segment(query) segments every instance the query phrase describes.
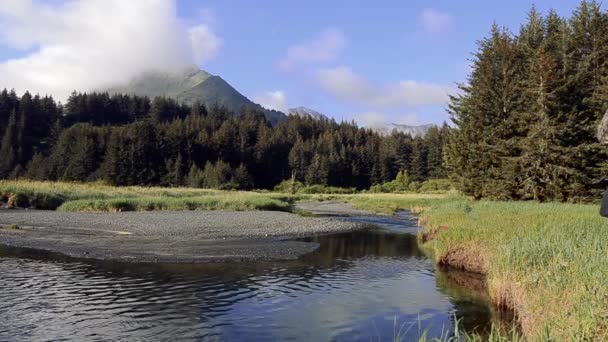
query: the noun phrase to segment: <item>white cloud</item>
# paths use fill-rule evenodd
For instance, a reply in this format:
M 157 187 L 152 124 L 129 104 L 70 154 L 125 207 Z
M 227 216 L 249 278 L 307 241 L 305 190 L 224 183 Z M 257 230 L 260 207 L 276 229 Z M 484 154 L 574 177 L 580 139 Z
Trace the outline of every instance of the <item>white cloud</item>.
M 310 41 L 290 46 L 287 51 L 286 56 L 278 63 L 278 67 L 284 71 L 292 71 L 299 63 L 325 63 L 335 61 L 346 44 L 346 38 L 340 30 L 333 28 L 328 28 L 322 32 L 318 37 Z
M 345 102 L 366 105 L 372 107 L 398 108 L 399 107 L 411 107 L 427 105 L 442 105 L 448 102 L 448 94 L 454 90 L 452 87 L 432 83 L 428 83 L 409 80 L 400 81 L 394 84 L 380 85 L 376 85 L 356 74 L 348 67 L 341 66 L 329 69 L 323 69 L 318 72 L 318 80 L 322 88 L 335 97 Z
M 5 0 L 0 8 L 0 44 L 24 51 L 25 56 L 0 62 L 0 87 L 14 88 L 21 92 L 27 90 L 51 95 L 63 100 L 74 90 L 90 90 L 125 81 L 144 71 L 156 69 L 171 69 L 194 63 L 204 63 L 216 55 L 222 43 L 207 23 L 195 23 L 189 28 L 177 17 L 175 0 L 141 0 L 135 1 L 113 0 L 71 0 L 60 4 L 56 3 L 51 4 L 36 0 Z
M 272 91 L 261 94 L 253 97 L 253 101 L 259 104 L 268 109 L 272 109 L 284 112 L 286 113 L 289 109 L 286 96 L 283 91 L 278 90 L 276 91 Z
M 217 37 L 209 27 L 203 24 L 202 24 L 189 28 L 188 32 L 193 52 L 195 61 L 206 61 L 210 60 L 216 56 L 220 48 L 222 43 L 221 39 Z
M 427 8 L 420 14 L 419 19 L 420 23 L 425 30 L 426 31 L 435 34 L 446 32 L 453 26 L 454 18 L 448 13 L 439 11 L 431 8 Z

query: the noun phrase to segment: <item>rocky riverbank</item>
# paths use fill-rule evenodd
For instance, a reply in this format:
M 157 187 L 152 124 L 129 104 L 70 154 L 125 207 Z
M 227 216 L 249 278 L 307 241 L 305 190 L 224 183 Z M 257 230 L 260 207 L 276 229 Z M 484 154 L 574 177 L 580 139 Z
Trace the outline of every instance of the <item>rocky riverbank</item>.
M 0 243 L 7 246 L 29 248 L 56 252 L 74 257 L 137 262 L 189 263 L 246 260 L 279 260 L 294 259 L 317 248 L 318 244 L 288 240 L 295 237 L 350 231 L 362 228 L 360 224 L 319 217 L 304 217 L 284 212 L 258 211 L 233 212 L 227 211 L 171 211 L 104 213 L 78 213 L 30 210 L 0 210 Z

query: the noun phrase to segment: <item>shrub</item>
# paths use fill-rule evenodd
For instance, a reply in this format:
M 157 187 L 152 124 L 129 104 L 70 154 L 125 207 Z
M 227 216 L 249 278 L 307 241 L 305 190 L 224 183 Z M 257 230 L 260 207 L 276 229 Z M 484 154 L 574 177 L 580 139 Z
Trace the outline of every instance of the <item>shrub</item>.
M 368 190 L 372 193 L 388 193 L 405 192 L 428 193 L 442 193 L 447 192 L 453 189 L 452 183 L 447 179 L 433 179 L 422 182 L 410 182 L 406 173 L 400 172 L 395 180 L 381 184 L 374 185 Z
M 437 192 L 446 192 L 452 190 L 453 188 L 451 181 L 448 179 L 432 179 L 426 181 L 421 184 L 418 190 L 420 192 L 426 193 Z
M 274 187 L 274 191 L 276 192 L 285 193 L 296 193 L 303 189 L 305 186 L 303 183 L 296 180 L 289 179 L 283 181 Z
M 30 195 L 30 206 L 36 209 L 47 210 L 55 210 L 65 201 L 64 197 L 59 195 L 47 193 L 41 193 L 37 192 Z
M 8 198 L 7 205 L 8 208 L 25 208 L 29 207 L 30 202 L 28 197 L 25 194 L 21 193 L 15 193 L 17 194 L 13 194 Z
M 413 181 L 415 182 L 411 182 L 408 187 L 408 190 L 412 192 L 418 192 L 422 184 L 421 182 Z

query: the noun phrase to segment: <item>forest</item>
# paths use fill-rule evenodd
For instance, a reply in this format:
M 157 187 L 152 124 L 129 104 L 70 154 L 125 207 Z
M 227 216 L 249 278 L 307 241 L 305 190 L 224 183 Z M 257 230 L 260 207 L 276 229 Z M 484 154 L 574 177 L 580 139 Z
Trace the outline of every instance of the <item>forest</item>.
M 448 178 L 457 189 L 472 197 L 508 200 L 579 201 L 599 197 L 599 179 L 608 175 L 608 149 L 597 141 L 595 134 L 599 122 L 608 108 L 608 15 L 596 1 L 583 1 L 568 19 L 552 11 L 544 15 L 532 8 L 525 23 L 516 34 L 495 24 L 473 54 L 468 78 L 451 97 L 448 107 L 452 123 L 431 129 L 424 138 L 397 133 L 382 135 L 351 122 L 340 122 L 292 116 L 273 126 L 257 111 L 243 107 L 237 114 L 218 106 L 185 105 L 168 98 L 150 98 L 106 93 L 73 93 L 64 106 L 50 98 L 26 93 L 21 96 L 7 89 L 0 93 L 0 178 L 24 178 L 40 180 L 87 181 L 101 180 L 111 185 L 151 185 L 184 186 L 229 189 L 268 189 L 293 176 L 302 183 L 365 189 L 394 180 L 398 174 L 410 181 Z
M 596 185 L 599 179 L 608 175 L 608 149 L 599 144 L 595 136 L 598 124 L 608 108 L 608 13 L 602 10 L 599 3 L 583 1 L 569 18 L 561 18 L 554 10 L 543 16 L 534 8 L 529 12 L 527 21 L 516 35 L 495 24 L 487 37 L 478 42 L 478 49 L 472 56 L 472 69 L 466 83 L 460 85 L 461 93 L 451 97 L 450 111 L 455 126 L 446 149 L 446 165 L 451 179 L 463 192 L 476 198 L 575 201 L 586 198 L 597 198 L 600 191 Z
M 86 181 L 100 180 L 113 185 L 147 185 L 186 186 L 225 189 L 268 189 L 293 176 L 303 183 L 362 189 L 394 179 L 401 170 L 413 181 L 447 177 L 443 161 L 444 149 L 450 129 L 447 125 L 431 129 L 424 138 L 397 133 L 381 135 L 352 123 L 292 116 L 275 126 L 271 125 L 260 111 L 244 108 L 236 115 L 219 106 L 206 107 L 201 105 L 186 106 L 168 98 L 152 98 L 103 93 L 73 93 L 63 106 L 49 97 L 34 96 L 27 92 L 20 97 L 13 91 L 3 90 L 0 95 L 0 178 L 24 178 L 37 180 Z

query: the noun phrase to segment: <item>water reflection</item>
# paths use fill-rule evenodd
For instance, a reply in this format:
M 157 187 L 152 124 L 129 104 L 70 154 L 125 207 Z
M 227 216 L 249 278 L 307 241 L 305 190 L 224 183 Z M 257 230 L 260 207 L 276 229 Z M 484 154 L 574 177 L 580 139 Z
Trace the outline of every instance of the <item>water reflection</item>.
M 134 265 L 117 263 L 68 260 L 51 254 L 14 249 L 0 249 L 0 340 L 230 340 L 392 340 L 395 317 L 399 326 L 413 325 L 404 340 L 415 339 L 418 334 L 418 321 L 433 336 L 453 327 L 453 313 L 471 320 L 466 322 L 469 327 L 487 325 L 490 316 L 482 298 L 470 298 L 437 288 L 433 264 L 418 250 L 415 235 L 379 230 L 306 238 L 321 245 L 317 251 L 295 261 L 255 263 L 191 265 Z

